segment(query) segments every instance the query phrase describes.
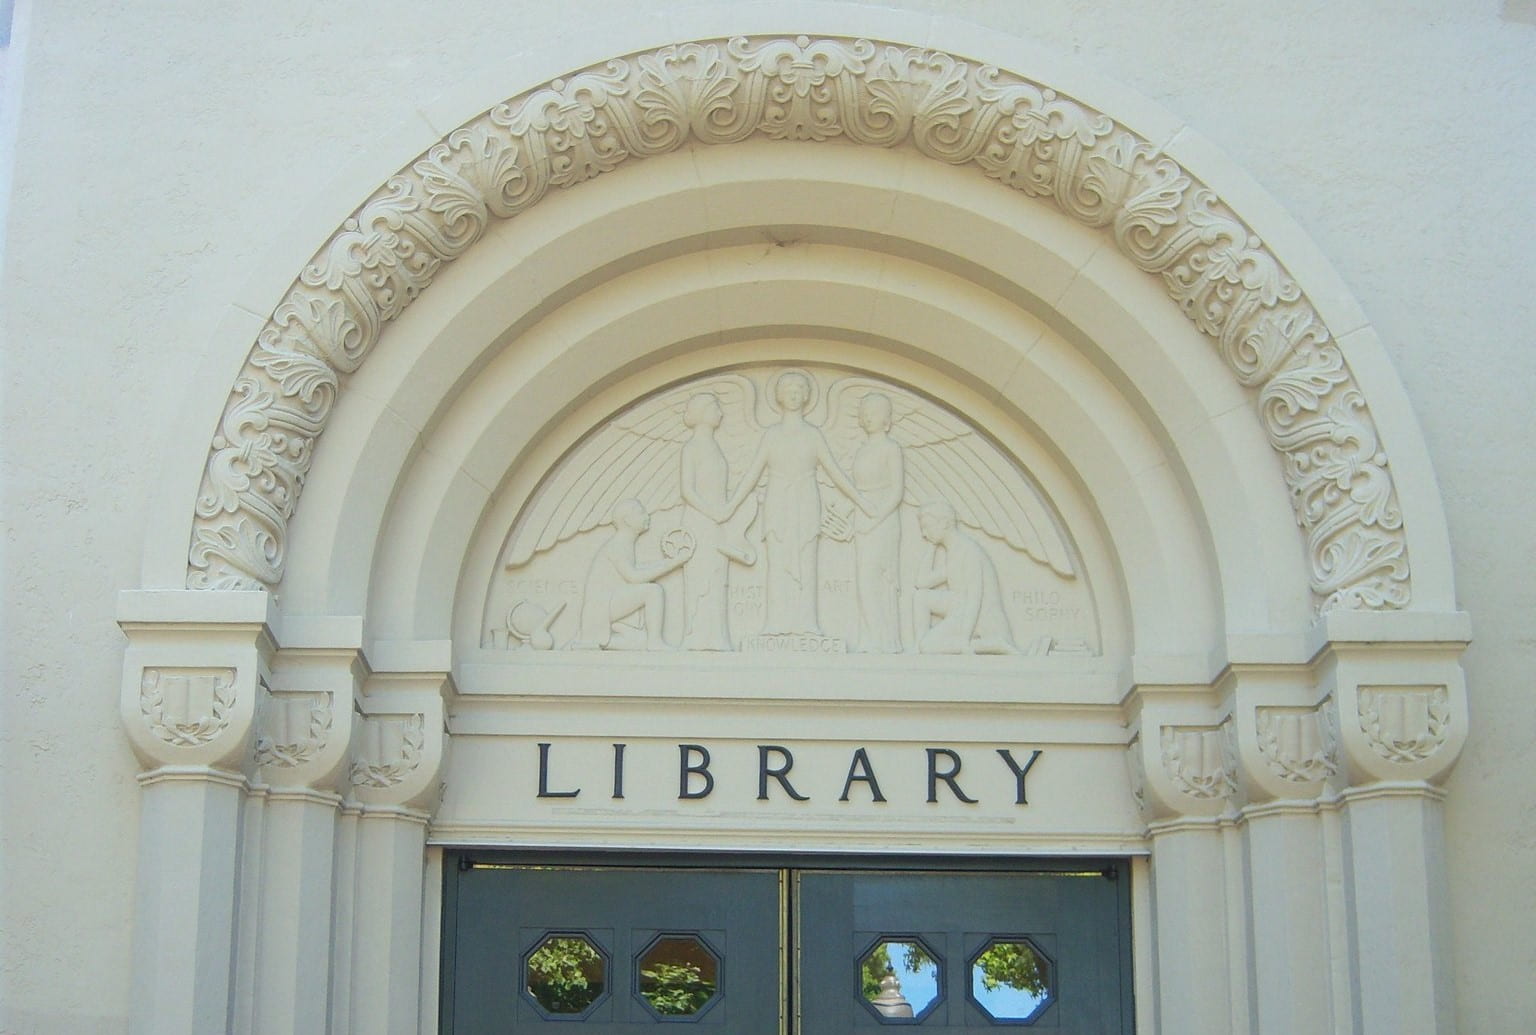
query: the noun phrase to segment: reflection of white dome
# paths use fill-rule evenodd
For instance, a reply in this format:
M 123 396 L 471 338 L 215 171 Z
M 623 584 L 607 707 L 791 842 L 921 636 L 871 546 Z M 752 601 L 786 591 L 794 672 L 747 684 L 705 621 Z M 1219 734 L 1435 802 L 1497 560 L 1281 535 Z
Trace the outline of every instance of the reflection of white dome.
M 870 1002 L 882 1016 L 897 1018 L 914 1018 L 914 1012 L 910 1004 L 901 993 L 901 985 L 892 968 L 888 967 L 886 976 L 880 980 L 880 994 Z

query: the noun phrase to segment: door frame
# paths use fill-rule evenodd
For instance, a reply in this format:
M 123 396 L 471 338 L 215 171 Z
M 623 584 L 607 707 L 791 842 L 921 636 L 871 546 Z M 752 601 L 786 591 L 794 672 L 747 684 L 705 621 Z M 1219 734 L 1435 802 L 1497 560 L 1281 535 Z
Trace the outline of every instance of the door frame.
M 780 976 L 781 994 L 787 1007 L 781 1015 L 781 1033 L 795 1035 L 799 1009 L 791 1007 L 799 958 L 794 918 L 795 872 L 990 874 L 1037 874 L 1085 877 L 1094 876 L 1116 883 L 1117 949 L 1123 1017 L 1135 1018 L 1135 975 L 1133 963 L 1133 932 L 1132 859 L 1128 857 L 1025 856 L 719 851 L 641 851 L 630 849 L 535 849 L 468 847 L 442 848 L 440 939 L 438 945 L 438 1033 L 445 1035 L 454 994 L 454 956 L 458 875 L 476 866 L 557 867 L 576 869 L 709 870 L 780 870 L 780 946 L 784 967 Z

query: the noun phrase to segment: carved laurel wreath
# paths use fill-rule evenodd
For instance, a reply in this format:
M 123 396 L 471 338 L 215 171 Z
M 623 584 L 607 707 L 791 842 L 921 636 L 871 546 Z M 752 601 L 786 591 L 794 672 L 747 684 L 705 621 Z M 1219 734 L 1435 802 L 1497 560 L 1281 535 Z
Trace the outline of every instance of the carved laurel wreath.
M 553 188 L 569 188 L 632 161 L 695 145 L 724 145 L 755 137 L 909 148 L 950 165 L 970 166 L 1109 235 L 1125 258 L 1162 279 L 1168 294 L 1215 346 L 1240 383 L 1253 390 L 1268 439 L 1281 456 L 1296 518 L 1307 539 L 1311 585 L 1319 609 L 1399 609 L 1409 601 L 1409 569 L 1399 504 L 1366 402 L 1332 336 L 1300 288 L 1262 241 L 1208 188 L 1152 144 L 1102 113 L 1012 73 L 936 51 L 869 39 L 733 38 L 674 45 L 582 70 L 495 106 L 454 131 L 394 175 L 336 230 L 299 276 L 256 339 L 214 436 L 197 504 L 187 582 L 192 589 L 276 588 L 284 573 L 287 524 L 344 377 L 358 369 L 388 324 L 428 287 L 442 265 L 464 254 L 493 223 L 530 209 Z
M 350 781 L 355 787 L 386 788 L 401 783 L 421 762 L 425 739 L 424 717 L 418 713 L 402 719 L 372 719 L 365 722 L 393 722 L 398 724 L 401 734 L 398 753 L 391 758 L 383 759 L 356 758 L 350 768 Z
M 309 762 L 327 743 L 333 723 L 330 693 L 320 692 L 308 695 L 307 727 L 304 735 L 296 739 L 280 739 L 280 735 L 269 729 L 260 730 L 255 743 L 255 758 L 258 765 L 280 768 L 293 768 Z M 289 694 L 282 704 L 274 702 L 267 708 L 282 707 L 296 695 Z
M 166 670 L 151 668 L 144 670 L 141 680 L 140 711 L 151 731 L 166 743 L 180 747 L 197 747 L 213 741 L 230 724 L 232 708 L 235 702 L 234 671 L 228 668 L 206 672 L 195 670 Z M 200 714 L 189 713 L 178 715 L 168 714 L 165 699 L 165 683 L 168 677 L 212 681 L 208 713 Z
M 1238 758 L 1236 733 L 1231 721 L 1227 720 L 1215 727 L 1180 727 L 1164 726 L 1161 730 L 1161 755 L 1165 771 L 1176 788 L 1188 796 L 1199 799 L 1225 798 L 1235 793 Z
M 1432 755 L 1445 741 L 1451 717 L 1447 687 L 1439 686 L 1434 688 L 1406 689 L 1361 688 L 1358 697 L 1360 727 L 1372 749 L 1383 758 L 1391 762 L 1407 764 L 1423 761 Z M 1423 712 L 1422 723 L 1415 722 L 1419 709 Z
M 1261 754 L 1273 772 L 1282 779 L 1295 784 L 1325 780 L 1337 770 L 1336 752 L 1338 743 L 1336 714 L 1326 701 L 1319 707 L 1303 711 L 1275 708 L 1258 708 L 1256 715 L 1256 739 Z M 1315 747 L 1309 754 L 1300 754 L 1293 750 L 1288 735 L 1307 725 L 1311 726 Z

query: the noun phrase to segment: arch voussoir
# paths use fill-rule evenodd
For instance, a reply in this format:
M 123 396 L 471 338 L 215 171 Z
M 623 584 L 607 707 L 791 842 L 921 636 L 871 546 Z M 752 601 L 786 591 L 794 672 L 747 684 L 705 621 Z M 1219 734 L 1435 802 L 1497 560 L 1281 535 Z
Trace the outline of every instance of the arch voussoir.
M 1107 235 L 1124 258 L 1161 281 L 1168 296 L 1217 349 L 1234 377 L 1255 395 L 1259 419 L 1277 453 L 1310 560 L 1308 578 L 1319 609 L 1403 609 L 1410 600 L 1410 573 L 1403 521 L 1390 469 L 1365 397 L 1331 331 L 1296 280 L 1245 221 L 1183 165 L 1110 115 L 1021 75 L 935 50 L 864 38 L 729 37 L 672 45 L 591 65 L 504 101 L 449 133 L 395 174 L 339 226 L 300 273 L 253 343 L 210 447 L 194 518 L 186 585 L 198 589 L 274 589 L 284 576 L 288 530 L 314 451 L 347 376 L 363 363 L 383 332 L 431 283 L 442 267 L 467 252 L 495 222 L 516 217 L 549 196 L 637 160 L 692 146 L 725 146 L 755 137 L 912 149 L 930 160 L 970 167 Z

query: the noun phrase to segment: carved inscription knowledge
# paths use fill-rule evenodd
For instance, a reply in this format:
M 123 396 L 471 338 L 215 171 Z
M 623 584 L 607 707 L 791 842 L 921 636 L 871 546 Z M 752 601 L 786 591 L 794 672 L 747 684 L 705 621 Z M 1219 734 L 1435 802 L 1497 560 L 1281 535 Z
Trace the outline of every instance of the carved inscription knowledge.
M 637 401 L 588 434 L 545 479 L 518 517 L 488 595 L 485 646 L 506 649 L 746 651 L 768 653 L 1048 654 L 1096 652 L 1097 630 L 1087 589 L 1061 523 L 1027 475 L 987 437 L 957 414 L 905 387 L 869 375 L 822 367 L 756 367 L 708 374 Z

